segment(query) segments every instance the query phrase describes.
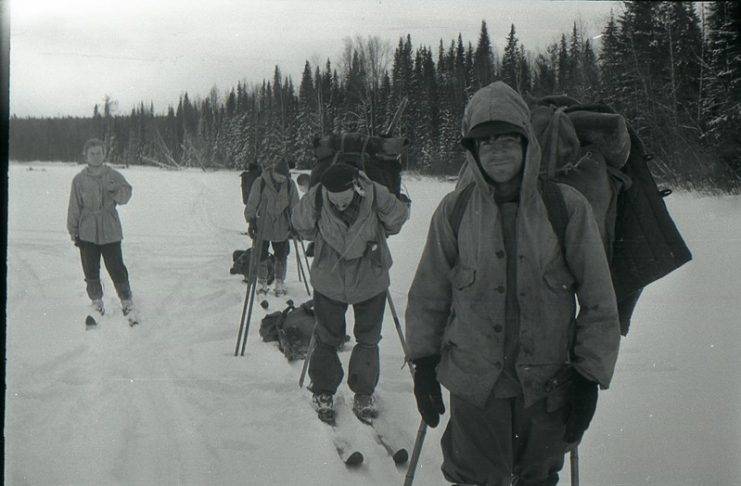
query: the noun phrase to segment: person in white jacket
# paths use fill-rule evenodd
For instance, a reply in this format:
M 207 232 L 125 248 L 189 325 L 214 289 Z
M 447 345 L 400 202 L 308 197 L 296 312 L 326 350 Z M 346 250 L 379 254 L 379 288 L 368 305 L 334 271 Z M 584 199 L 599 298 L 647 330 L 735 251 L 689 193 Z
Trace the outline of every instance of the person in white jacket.
M 105 311 L 102 299 L 103 293 L 100 278 L 100 261 L 101 255 L 121 302 L 124 315 L 131 313 L 134 309 L 127 268 L 124 263 L 121 249 L 122 229 L 116 205 L 125 204 L 131 199 L 132 188 L 120 173 L 104 164 L 105 156 L 104 142 L 94 137 L 85 143 L 82 151 L 88 166 L 75 176 L 72 182 L 68 210 L 67 226 L 71 239 L 79 249 L 87 288 L 87 293 L 95 310 L 102 315 Z

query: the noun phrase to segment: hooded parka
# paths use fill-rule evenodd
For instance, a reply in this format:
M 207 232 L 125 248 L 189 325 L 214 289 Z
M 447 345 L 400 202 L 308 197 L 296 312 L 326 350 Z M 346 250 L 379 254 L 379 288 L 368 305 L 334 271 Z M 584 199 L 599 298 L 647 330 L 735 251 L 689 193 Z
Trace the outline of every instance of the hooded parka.
M 409 215 L 408 207 L 388 191 L 386 187 L 370 180 L 361 172 L 359 182 L 364 194 L 361 200 L 357 219 L 349 228 L 339 217 L 328 198 L 326 190 L 322 190 L 321 213 L 316 206 L 316 191 L 322 188 L 321 184 L 314 185 L 294 210 L 292 218 L 293 226 L 302 238 L 315 241 L 314 257 L 311 268 L 311 284 L 315 290 L 336 301 L 353 304 L 367 300 L 386 290 L 390 282 L 388 271 L 392 264 L 392 259 L 385 236 L 398 233 Z
M 252 186 L 244 213 L 247 221 L 257 218 L 258 225 L 263 227 L 263 240 L 277 242 L 288 240 L 290 234 L 290 211 L 299 201 L 298 191 L 294 181 L 288 176 L 286 181 L 280 184 L 280 190 L 276 191 L 275 183 L 269 171 L 263 171 L 260 177 L 256 179 Z
M 495 82 L 477 92 L 469 102 L 464 113 L 463 135 L 481 123 L 501 121 L 521 127 L 527 139 L 516 223 L 517 255 L 507 255 L 504 247 L 499 210 L 494 198 L 494 187 L 486 182 L 475 156 L 467 157 L 475 185 L 461 219 L 456 241 L 449 216 L 463 187 L 445 196 L 432 217 L 426 244 L 409 295 L 406 317 L 407 342 L 411 359 L 440 354 L 442 359 L 437 369 L 438 380 L 454 394 L 483 409 L 503 368 L 507 258 L 517 258 L 516 286 L 519 309 L 519 352 L 515 361 L 516 374 L 524 394 L 524 406 L 528 407 L 547 395 L 545 384 L 569 361 L 579 373 L 607 389 L 613 374 L 620 338 L 615 297 L 602 241 L 588 201 L 573 188 L 560 184 L 569 216 L 563 251 L 554 232 L 538 188 L 540 149 L 531 128 L 529 110 L 520 96 L 505 83 Z M 576 317 L 575 293 L 579 300 L 580 310 Z

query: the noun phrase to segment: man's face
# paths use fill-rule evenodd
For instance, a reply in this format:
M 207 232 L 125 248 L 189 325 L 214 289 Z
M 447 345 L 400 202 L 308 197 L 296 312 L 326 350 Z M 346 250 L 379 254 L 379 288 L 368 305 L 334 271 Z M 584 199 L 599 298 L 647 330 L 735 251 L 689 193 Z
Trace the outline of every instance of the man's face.
M 351 188 L 344 191 L 338 192 L 328 192 L 328 198 L 331 203 L 340 211 L 344 211 L 348 207 L 352 201 L 354 196 L 354 188 Z
M 523 164 L 523 146 L 521 137 L 516 134 L 504 134 L 477 139 L 478 151 L 478 156 L 482 167 L 488 176 L 497 183 L 502 183 L 510 181 L 521 172 Z
M 307 184 L 298 184 L 298 186 L 299 190 L 303 193 L 305 193 L 309 191 L 309 185 Z
M 103 163 L 105 156 L 104 150 L 102 146 L 98 145 L 94 145 L 87 149 L 85 155 L 86 159 L 86 163 L 92 166 L 99 166 Z
M 271 170 L 271 176 L 274 182 L 281 183 L 286 180 L 286 177 L 282 174 L 278 173 L 275 169 Z

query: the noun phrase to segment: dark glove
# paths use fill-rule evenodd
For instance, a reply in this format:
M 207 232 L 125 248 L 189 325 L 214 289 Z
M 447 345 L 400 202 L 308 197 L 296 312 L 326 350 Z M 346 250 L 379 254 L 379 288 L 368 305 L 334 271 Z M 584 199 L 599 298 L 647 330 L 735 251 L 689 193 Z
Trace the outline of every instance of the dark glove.
M 411 206 L 411 199 L 405 194 L 400 194 L 398 197 L 399 200 L 407 206 L 407 208 L 410 208 Z
M 315 245 L 313 241 L 311 242 L 309 242 L 306 248 L 306 256 L 309 257 L 313 258 L 314 257 L 314 253 Z
M 588 427 L 595 413 L 598 395 L 598 383 L 592 381 L 584 377 L 574 370 L 571 380 L 568 403 L 569 411 L 565 424 L 564 442 L 573 443 L 580 441 L 585 431 Z
M 73 242 L 74 245 L 79 248 L 81 240 L 80 240 L 79 236 L 75 235 L 74 234 L 71 238 Z
M 248 223 L 248 230 L 247 232 L 251 239 L 255 239 L 256 232 L 255 229 L 256 225 L 256 221 L 253 217 Z
M 440 362 L 440 355 L 433 355 L 414 360 L 414 392 L 418 408 L 423 420 L 428 426 L 433 428 L 437 426 L 439 422 L 439 416 L 445 413 L 445 409 L 442 397 L 440 385 L 437 379 L 435 367 Z

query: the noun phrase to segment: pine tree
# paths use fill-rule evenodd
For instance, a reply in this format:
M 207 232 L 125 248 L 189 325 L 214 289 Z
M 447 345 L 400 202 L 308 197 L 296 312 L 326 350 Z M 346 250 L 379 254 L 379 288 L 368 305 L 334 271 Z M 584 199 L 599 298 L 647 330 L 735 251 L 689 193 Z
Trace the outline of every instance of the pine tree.
M 227 99 L 226 106 L 226 111 L 227 117 L 231 118 L 235 114 L 237 107 L 237 98 L 234 89 L 232 89 L 229 94 Z
M 581 56 L 581 61 L 583 81 L 583 97 L 581 101 L 587 103 L 599 100 L 600 87 L 599 70 L 596 58 L 589 39 L 585 39 Z
M 302 76 L 301 83 L 299 87 L 299 101 L 306 111 L 313 112 L 316 108 L 317 99 L 314 86 L 314 81 L 312 77 L 312 72 L 310 64 L 307 59 Z
M 672 5 L 672 12 L 671 21 L 678 23 L 677 31 L 673 38 L 675 43 L 674 48 L 676 55 L 676 76 L 679 82 L 677 96 L 680 111 L 685 119 L 693 119 L 696 126 L 699 122 L 697 114 L 699 106 L 701 65 L 703 52 L 703 42 L 699 18 L 693 5 L 678 2 Z
M 537 97 L 541 97 L 550 95 L 556 92 L 556 84 L 557 84 L 555 67 L 552 63 L 550 59 L 543 54 L 538 54 L 535 60 L 533 90 L 533 94 Z M 553 47 L 552 45 L 549 49 Z
M 565 35 L 562 34 L 559 46 L 558 55 L 557 80 L 557 88 L 562 93 L 569 93 L 572 87 L 572 81 L 570 78 L 570 64 L 571 66 Z
M 494 67 L 494 62 L 491 44 L 485 20 L 482 21 L 480 33 L 477 46 L 474 55 L 474 66 L 476 74 L 474 85 L 475 89 L 485 86 L 491 83 L 494 79 L 495 72 Z
M 475 77 L 476 75 L 474 62 L 475 58 L 474 50 L 470 41 L 468 43 L 465 55 L 465 99 L 467 100 L 473 93 L 473 88 L 475 81 Z
M 665 82 L 660 73 L 666 72 L 667 50 L 663 47 L 665 37 L 658 34 L 659 3 L 631 1 L 625 3 L 625 10 L 619 19 L 620 30 L 621 68 L 623 72 L 620 83 L 621 95 L 627 115 L 640 127 L 648 129 L 648 121 L 654 118 L 657 102 L 665 97 L 659 91 L 664 89 Z
M 601 87 L 601 97 L 603 101 L 619 110 L 622 97 L 619 91 L 621 70 L 622 63 L 620 42 L 618 28 L 615 22 L 614 16 L 611 12 L 610 20 L 602 31 L 601 38 L 602 43 L 599 58 L 599 68 L 602 80 Z
M 741 8 L 737 2 L 727 1 L 709 3 L 707 16 L 708 32 L 708 44 L 710 63 L 710 71 L 708 75 L 707 98 L 704 102 L 707 132 L 705 139 L 720 147 L 721 157 L 735 173 L 737 186 L 741 177 L 741 142 L 738 135 L 741 130 Z
M 532 80 L 530 63 L 524 45 L 521 44 L 517 56 L 517 89 L 523 95 L 532 91 Z
M 569 47 L 568 64 L 568 76 L 569 92 L 578 99 L 582 100 L 585 94 L 582 65 L 581 63 L 583 54 L 583 50 L 581 40 L 581 36 L 578 31 L 574 21 Z
M 518 41 L 516 36 L 514 24 L 511 24 L 511 28 L 507 40 L 502 60 L 501 79 L 515 90 L 518 90 Z

